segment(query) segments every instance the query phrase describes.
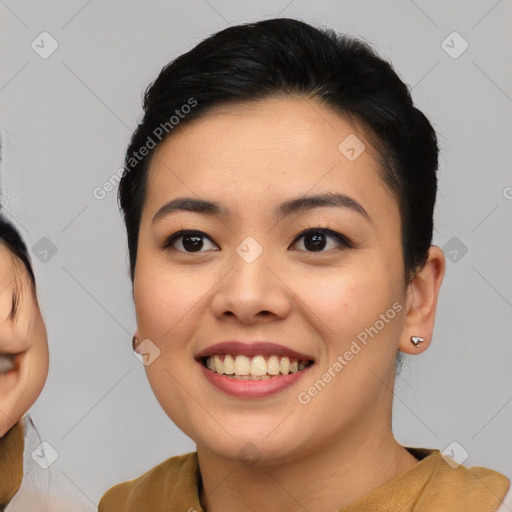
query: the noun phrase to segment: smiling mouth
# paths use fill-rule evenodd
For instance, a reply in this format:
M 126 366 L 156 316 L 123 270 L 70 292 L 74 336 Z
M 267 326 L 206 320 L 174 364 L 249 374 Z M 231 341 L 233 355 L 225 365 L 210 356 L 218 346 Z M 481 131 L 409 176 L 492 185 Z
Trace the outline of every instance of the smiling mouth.
M 282 376 L 300 372 L 315 363 L 311 360 L 303 360 L 286 356 L 268 355 L 258 355 L 251 357 L 239 354 L 215 354 L 210 356 L 200 358 L 203 365 L 212 372 L 236 380 L 247 380 L 256 381 L 274 379 Z

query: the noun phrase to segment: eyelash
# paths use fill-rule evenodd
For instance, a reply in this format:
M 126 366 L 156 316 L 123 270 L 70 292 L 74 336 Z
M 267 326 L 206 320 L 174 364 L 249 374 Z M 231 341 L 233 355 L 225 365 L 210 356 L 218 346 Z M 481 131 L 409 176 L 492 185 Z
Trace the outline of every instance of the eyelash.
M 297 235 L 292 244 L 293 246 L 302 238 L 308 234 L 320 232 L 335 239 L 340 243 L 342 247 L 335 248 L 334 250 L 341 250 L 354 248 L 356 244 L 342 234 L 328 228 L 320 227 L 314 227 L 312 228 L 308 228 Z M 172 246 L 176 241 L 187 235 L 194 235 L 210 239 L 204 232 L 192 230 L 181 230 L 171 235 L 165 240 L 161 246 L 161 250 L 168 250 L 175 251 L 187 254 L 196 254 L 204 251 L 189 252 L 176 249 Z M 310 254 L 327 253 L 333 249 L 325 251 L 302 251 Z

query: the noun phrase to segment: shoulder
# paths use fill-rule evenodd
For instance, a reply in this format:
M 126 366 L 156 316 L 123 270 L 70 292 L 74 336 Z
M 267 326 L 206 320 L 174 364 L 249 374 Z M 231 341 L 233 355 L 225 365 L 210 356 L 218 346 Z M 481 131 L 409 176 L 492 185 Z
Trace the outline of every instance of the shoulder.
M 188 510 L 194 498 L 198 498 L 198 488 L 199 476 L 197 452 L 193 452 L 183 455 L 172 457 L 161 463 L 135 479 L 118 484 L 111 488 L 103 495 L 98 506 L 98 512 L 148 512 L 169 509 L 170 504 L 176 506 L 186 502 L 188 506 L 183 510 Z
M 503 499 L 503 501 L 499 508 L 498 508 L 496 512 L 510 512 L 511 509 L 512 511 L 512 488 L 509 488 L 508 492 L 507 493 Z
M 22 422 L 18 422 L 7 431 L 4 436 L 0 437 L 0 508 L 11 500 L 18 490 L 21 484 L 23 475 L 23 461 L 24 439 L 24 434 Z
M 489 468 L 478 466 L 467 467 L 456 463 L 452 458 L 436 453 L 438 461 L 437 468 L 428 483 L 421 498 L 425 505 L 432 503 L 446 506 L 448 511 L 456 503 L 461 505 L 455 506 L 455 510 L 463 510 L 460 506 L 464 503 L 464 512 L 497 511 L 510 487 L 510 481 L 505 475 Z

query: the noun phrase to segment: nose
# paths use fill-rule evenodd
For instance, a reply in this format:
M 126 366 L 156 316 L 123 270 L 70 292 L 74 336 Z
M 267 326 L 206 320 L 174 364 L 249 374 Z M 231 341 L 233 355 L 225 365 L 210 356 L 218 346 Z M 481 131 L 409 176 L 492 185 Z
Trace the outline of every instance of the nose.
M 212 299 L 213 314 L 218 318 L 234 317 L 241 323 L 249 325 L 262 322 L 266 323 L 285 318 L 290 313 L 293 296 L 290 286 L 286 282 L 286 277 L 276 262 L 269 261 L 270 257 L 264 251 L 254 259 L 245 257 L 244 253 L 235 253 L 230 263 L 231 267 L 220 282 Z

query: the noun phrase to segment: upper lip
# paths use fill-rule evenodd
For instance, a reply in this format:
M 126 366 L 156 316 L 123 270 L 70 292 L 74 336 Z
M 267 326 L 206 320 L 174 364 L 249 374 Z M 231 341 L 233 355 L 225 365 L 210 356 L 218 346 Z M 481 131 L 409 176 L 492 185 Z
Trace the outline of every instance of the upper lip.
M 285 346 L 267 341 L 244 342 L 238 341 L 224 341 L 210 346 L 197 353 L 195 358 L 202 358 L 217 354 L 224 354 L 243 355 L 250 357 L 261 355 L 271 355 L 284 356 L 301 360 L 315 360 L 312 356 L 295 351 Z

